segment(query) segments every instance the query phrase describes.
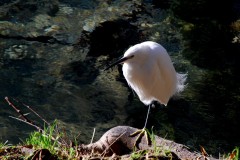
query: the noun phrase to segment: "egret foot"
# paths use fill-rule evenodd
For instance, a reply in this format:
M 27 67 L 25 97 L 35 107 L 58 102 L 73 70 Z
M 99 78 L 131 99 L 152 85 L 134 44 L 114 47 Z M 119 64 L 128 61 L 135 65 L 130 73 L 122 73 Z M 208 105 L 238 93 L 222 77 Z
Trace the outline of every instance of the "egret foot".
M 148 130 L 146 128 L 142 128 L 144 129 L 138 130 L 130 135 L 130 137 L 138 136 L 137 137 L 135 141 L 134 146 L 137 146 L 139 142 L 140 142 L 142 137 L 145 136 L 147 144 L 150 145 L 151 145 L 151 140 Z

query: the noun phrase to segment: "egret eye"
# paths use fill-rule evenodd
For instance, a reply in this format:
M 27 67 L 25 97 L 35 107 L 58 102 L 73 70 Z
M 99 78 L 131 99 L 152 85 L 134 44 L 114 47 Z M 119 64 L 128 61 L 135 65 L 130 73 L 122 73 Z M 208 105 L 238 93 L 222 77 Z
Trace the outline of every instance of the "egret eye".
M 132 55 L 128 58 L 130 59 L 134 57 L 134 55 Z

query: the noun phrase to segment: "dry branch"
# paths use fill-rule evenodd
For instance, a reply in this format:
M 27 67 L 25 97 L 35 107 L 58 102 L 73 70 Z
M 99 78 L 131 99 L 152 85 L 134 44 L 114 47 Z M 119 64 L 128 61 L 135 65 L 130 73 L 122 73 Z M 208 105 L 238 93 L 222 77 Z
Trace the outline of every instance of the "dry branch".
M 40 132 L 44 131 L 43 130 L 42 128 L 37 125 L 32 121 L 26 117 L 26 115 L 22 113 L 20 109 L 11 102 L 8 97 L 5 97 L 5 99 L 8 103 L 10 107 L 11 106 L 20 116 L 20 118 L 15 117 L 11 116 L 10 117 L 23 122 L 28 124 L 34 127 Z

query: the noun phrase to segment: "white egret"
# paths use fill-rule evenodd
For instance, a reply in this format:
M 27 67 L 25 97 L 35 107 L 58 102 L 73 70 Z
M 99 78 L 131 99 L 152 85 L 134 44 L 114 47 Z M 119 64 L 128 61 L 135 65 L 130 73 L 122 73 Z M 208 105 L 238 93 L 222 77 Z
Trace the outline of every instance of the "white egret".
M 131 88 L 135 91 L 139 98 L 141 102 L 149 106 L 147 115 L 144 126 L 142 130 L 132 134 L 132 136 L 139 134 L 136 140 L 135 145 L 144 132 L 146 136 L 147 136 L 146 130 L 145 130 L 147 123 L 150 107 L 153 101 L 157 101 L 166 106 L 171 96 L 173 96 L 175 93 L 183 91 L 185 85 L 184 84 L 187 78 L 187 74 L 180 74 L 176 72 L 170 57 L 165 49 L 159 44 L 155 42 L 148 41 L 135 45 L 131 47 L 125 52 L 123 57 L 117 61 L 106 68 L 105 70 L 119 63 L 124 63 L 122 68 L 124 77 Z M 148 136 L 147 140 L 149 144 Z

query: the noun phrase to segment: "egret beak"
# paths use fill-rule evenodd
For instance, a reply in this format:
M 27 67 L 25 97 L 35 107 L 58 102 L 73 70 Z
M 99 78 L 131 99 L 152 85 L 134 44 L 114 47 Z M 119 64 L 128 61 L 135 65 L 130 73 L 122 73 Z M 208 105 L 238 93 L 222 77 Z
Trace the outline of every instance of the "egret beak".
M 118 64 L 122 63 L 127 60 L 133 58 L 134 56 L 133 55 L 129 57 L 123 57 L 118 60 L 105 68 L 104 71 L 107 70 L 112 67 Z

